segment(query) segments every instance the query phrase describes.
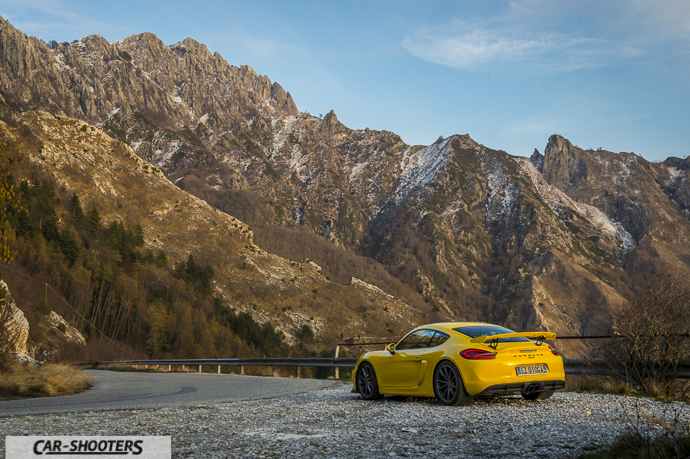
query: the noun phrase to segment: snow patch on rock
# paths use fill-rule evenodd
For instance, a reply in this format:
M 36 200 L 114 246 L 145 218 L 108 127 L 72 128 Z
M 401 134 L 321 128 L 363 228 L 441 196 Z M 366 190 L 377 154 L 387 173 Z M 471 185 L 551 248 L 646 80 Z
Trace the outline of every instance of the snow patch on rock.
M 410 149 L 405 152 L 400 165 L 402 173 L 400 181 L 393 195 L 394 199 L 396 205 L 400 205 L 405 197 L 415 189 L 427 186 L 433 179 L 436 174 L 447 162 L 451 154 L 447 146 L 453 138 L 452 136 L 438 142 L 415 153 L 409 155 Z
M 285 121 L 283 129 L 276 133 L 274 137 L 274 147 L 271 152 L 270 157 L 272 157 L 281 150 L 285 142 L 294 129 L 294 125 L 296 121 L 297 117 L 295 116 L 289 116 L 284 119 Z M 274 127 L 277 121 L 278 120 L 274 120 L 273 123 Z
M 555 211 L 560 207 L 569 207 L 588 220 L 594 227 L 611 238 L 618 241 L 619 245 L 625 254 L 636 245 L 635 241 L 631 234 L 626 230 L 620 222 L 613 222 L 604 212 L 593 206 L 575 201 L 559 189 L 547 183 L 531 162 L 525 158 L 515 158 L 520 167 L 520 172 L 525 178 L 530 180 L 546 203 Z
M 486 215 L 486 220 L 497 221 L 507 220 L 511 217 L 514 208 L 519 199 L 520 189 L 518 182 L 511 182 L 502 164 L 496 161 L 482 161 L 482 167 L 489 172 L 488 177 L 488 183 L 490 191 L 487 198 Z

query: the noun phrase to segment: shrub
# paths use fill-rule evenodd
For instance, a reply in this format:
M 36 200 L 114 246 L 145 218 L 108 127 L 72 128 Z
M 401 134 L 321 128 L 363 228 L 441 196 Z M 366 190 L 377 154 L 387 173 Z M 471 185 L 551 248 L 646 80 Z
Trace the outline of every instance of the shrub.
M 301 327 L 300 335 L 301 333 L 302 338 L 308 341 L 312 341 L 314 338 L 314 333 L 312 329 L 309 325 L 305 324 Z
M 48 364 L 40 367 L 13 365 L 9 371 L 0 374 L 0 396 L 49 396 L 73 394 L 88 389 L 92 384 L 92 378 L 80 370 L 69 365 L 55 364 Z
M 678 275 L 674 275 L 647 282 L 641 292 L 629 300 L 613 312 L 613 329 L 621 338 L 614 341 L 609 350 L 609 357 L 616 366 L 624 368 L 621 375 L 627 384 L 631 385 L 644 394 L 656 396 L 683 396 L 687 389 L 687 384 L 679 382 L 675 377 L 678 371 L 679 362 L 690 357 L 690 339 L 687 335 L 690 331 L 690 282 Z

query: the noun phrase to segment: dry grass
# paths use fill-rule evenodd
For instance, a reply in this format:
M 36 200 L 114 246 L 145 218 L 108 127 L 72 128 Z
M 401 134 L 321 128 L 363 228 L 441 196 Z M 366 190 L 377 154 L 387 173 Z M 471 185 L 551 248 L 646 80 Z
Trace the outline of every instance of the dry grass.
M 40 367 L 32 367 L 17 365 L 10 366 L 0 373 L 0 397 L 36 397 L 68 395 L 83 391 L 91 387 L 93 379 L 81 370 L 71 366 L 62 364 L 47 364 Z
M 567 375 L 565 391 L 599 393 L 608 394 L 631 395 L 637 395 L 633 388 L 617 379 L 611 376 L 595 375 Z
M 690 381 L 684 380 L 676 380 L 675 385 L 676 390 L 668 391 L 668 386 L 660 387 L 650 386 L 646 393 L 633 386 L 633 385 L 613 376 L 593 375 L 569 375 L 566 379 L 566 391 L 598 393 L 648 397 L 665 402 L 679 401 L 690 402 Z
M 690 455 L 690 433 L 670 431 L 662 435 L 653 435 L 646 431 L 642 431 L 631 429 L 622 435 L 611 445 L 581 454 L 578 459 L 687 459 Z

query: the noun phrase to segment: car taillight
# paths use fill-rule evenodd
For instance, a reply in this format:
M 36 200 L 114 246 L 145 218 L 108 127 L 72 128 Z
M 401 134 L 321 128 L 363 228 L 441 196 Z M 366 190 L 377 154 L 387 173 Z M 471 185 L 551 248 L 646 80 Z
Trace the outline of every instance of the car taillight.
M 552 354 L 558 356 L 558 352 L 550 345 L 547 344 L 547 345 L 550 350 Z
M 459 353 L 463 358 L 472 360 L 479 359 L 494 359 L 496 354 L 492 352 L 478 349 L 466 349 Z

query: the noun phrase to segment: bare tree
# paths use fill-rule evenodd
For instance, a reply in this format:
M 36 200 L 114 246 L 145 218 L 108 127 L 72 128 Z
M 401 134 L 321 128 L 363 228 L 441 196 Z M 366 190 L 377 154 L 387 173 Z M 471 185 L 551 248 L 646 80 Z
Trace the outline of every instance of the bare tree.
M 615 340 L 611 348 L 611 356 L 616 363 L 624 368 L 624 376 L 627 382 L 646 394 L 673 395 L 674 390 L 687 388 L 687 384 L 680 385 L 676 377 L 679 361 L 690 358 L 690 339 L 687 335 L 690 331 L 690 281 L 685 277 L 678 275 L 673 275 L 647 282 L 641 292 L 613 312 L 614 331 L 623 338 Z

